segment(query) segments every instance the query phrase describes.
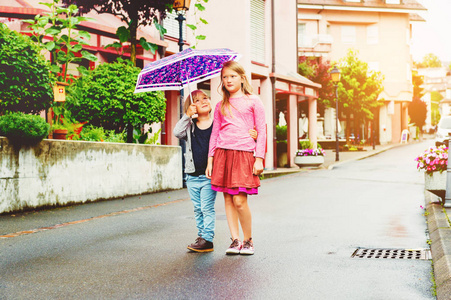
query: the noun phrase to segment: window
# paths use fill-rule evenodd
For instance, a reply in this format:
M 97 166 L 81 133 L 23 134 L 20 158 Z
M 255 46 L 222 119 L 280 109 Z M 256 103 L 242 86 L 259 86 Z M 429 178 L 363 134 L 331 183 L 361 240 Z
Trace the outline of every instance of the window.
M 251 0 L 250 19 L 251 26 L 250 30 L 251 36 L 251 60 L 262 63 L 266 62 L 265 61 L 265 17 L 264 19 L 265 11 L 265 0 Z
M 304 23 L 298 23 L 298 46 L 301 47 L 308 47 L 311 45 L 307 42 L 306 29 L 306 24 Z
M 164 20 L 163 22 L 163 26 L 167 31 L 165 35 L 178 39 L 179 39 L 179 22 L 175 19 L 177 18 L 177 14 L 174 9 L 171 13 L 167 12 L 167 16 Z M 186 21 L 184 21 L 183 24 L 183 31 L 182 36 L 183 34 L 183 40 L 187 41 L 186 40 L 186 31 L 187 33 Z
M 341 34 L 342 42 L 348 44 L 352 44 L 356 42 L 356 27 L 354 26 L 341 26 Z
M 401 0 L 386 0 L 386 4 L 401 4 Z
M 378 25 L 371 25 L 367 26 L 367 44 L 372 45 L 378 44 L 379 33 L 378 30 Z

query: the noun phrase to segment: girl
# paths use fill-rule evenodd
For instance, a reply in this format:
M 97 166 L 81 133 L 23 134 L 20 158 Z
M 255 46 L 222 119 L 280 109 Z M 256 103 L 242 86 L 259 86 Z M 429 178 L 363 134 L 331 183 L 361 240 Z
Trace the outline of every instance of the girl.
M 230 247 L 226 250 L 226 254 L 240 254 L 251 255 L 255 253 L 251 234 L 251 214 L 246 195 L 257 194 L 260 181 L 258 176 L 263 172 L 263 160 L 265 152 L 266 134 L 266 127 L 264 109 L 260 99 L 252 93 L 252 88 L 248 81 L 243 68 L 240 64 L 234 61 L 230 61 L 225 63 L 221 72 L 223 99 L 216 106 L 214 116 L 213 128 L 210 140 L 209 156 L 206 171 L 207 178 L 211 178 L 212 190 L 223 192 L 224 196 L 226 214 L 232 241 Z M 256 143 L 247 134 L 248 130 L 253 128 L 256 127 L 258 134 Z M 243 243 L 240 239 L 238 220 L 241 225 L 244 237 Z
M 211 180 L 205 176 L 207 163 L 209 142 L 212 129 L 212 121 L 210 117 L 211 105 L 210 100 L 206 94 L 199 90 L 195 90 L 185 99 L 184 109 L 185 113 L 176 125 L 173 132 L 176 138 L 187 140 L 185 158 L 185 164 L 186 182 L 189 194 L 194 206 L 195 219 L 198 231 L 198 237 L 195 242 L 187 247 L 189 250 L 197 252 L 209 252 L 213 251 L 213 241 L 215 226 L 215 212 L 214 207 L 216 195 L 216 191 L 211 189 Z M 256 140 L 257 132 L 254 130 L 248 133 Z M 195 113 L 198 115 L 195 119 L 191 119 Z

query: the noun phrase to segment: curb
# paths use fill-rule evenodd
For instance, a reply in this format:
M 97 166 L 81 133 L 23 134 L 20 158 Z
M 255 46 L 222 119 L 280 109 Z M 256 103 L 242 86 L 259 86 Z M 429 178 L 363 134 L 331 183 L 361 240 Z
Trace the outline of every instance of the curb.
M 446 300 L 451 299 L 451 228 L 439 197 L 425 190 L 425 201 L 427 213 L 427 223 L 431 244 L 431 251 L 433 263 L 433 268 L 436 286 L 437 300 Z
M 364 154 L 361 156 L 343 161 L 337 162 L 338 163 L 333 163 L 326 168 L 330 170 L 331 170 L 335 167 L 345 163 L 353 161 L 360 160 L 373 156 L 399 146 L 407 145 L 409 144 L 393 144 L 395 145 L 390 145 L 382 149 L 377 150 L 373 150 L 373 151 L 367 154 Z

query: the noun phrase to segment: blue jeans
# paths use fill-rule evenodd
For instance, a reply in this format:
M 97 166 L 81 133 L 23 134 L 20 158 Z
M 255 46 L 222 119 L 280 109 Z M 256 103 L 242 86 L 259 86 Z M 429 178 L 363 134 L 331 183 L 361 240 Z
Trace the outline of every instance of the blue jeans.
M 215 210 L 214 206 L 217 192 L 211 189 L 211 180 L 204 175 L 197 176 L 193 176 L 186 174 L 186 183 L 189 194 L 194 206 L 194 211 L 196 223 L 198 230 L 198 236 L 200 236 L 206 240 L 212 242 L 213 240 L 215 228 Z

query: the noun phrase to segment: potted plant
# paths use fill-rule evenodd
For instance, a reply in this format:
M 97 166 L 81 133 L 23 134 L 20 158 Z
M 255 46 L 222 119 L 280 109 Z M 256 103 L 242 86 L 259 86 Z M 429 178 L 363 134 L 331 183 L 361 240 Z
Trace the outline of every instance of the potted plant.
M 324 163 L 324 161 L 325 151 L 321 148 L 314 149 L 308 148 L 306 149 L 302 149 L 297 151 L 294 159 L 294 163 L 300 167 L 317 167 Z
M 425 189 L 433 192 L 437 194 L 439 193 L 433 191 L 442 191 L 446 190 L 446 173 L 448 157 L 448 147 L 443 145 L 438 147 L 431 147 L 422 154 L 418 156 L 415 160 L 417 161 L 417 170 L 425 170 L 424 178 L 425 176 Z

